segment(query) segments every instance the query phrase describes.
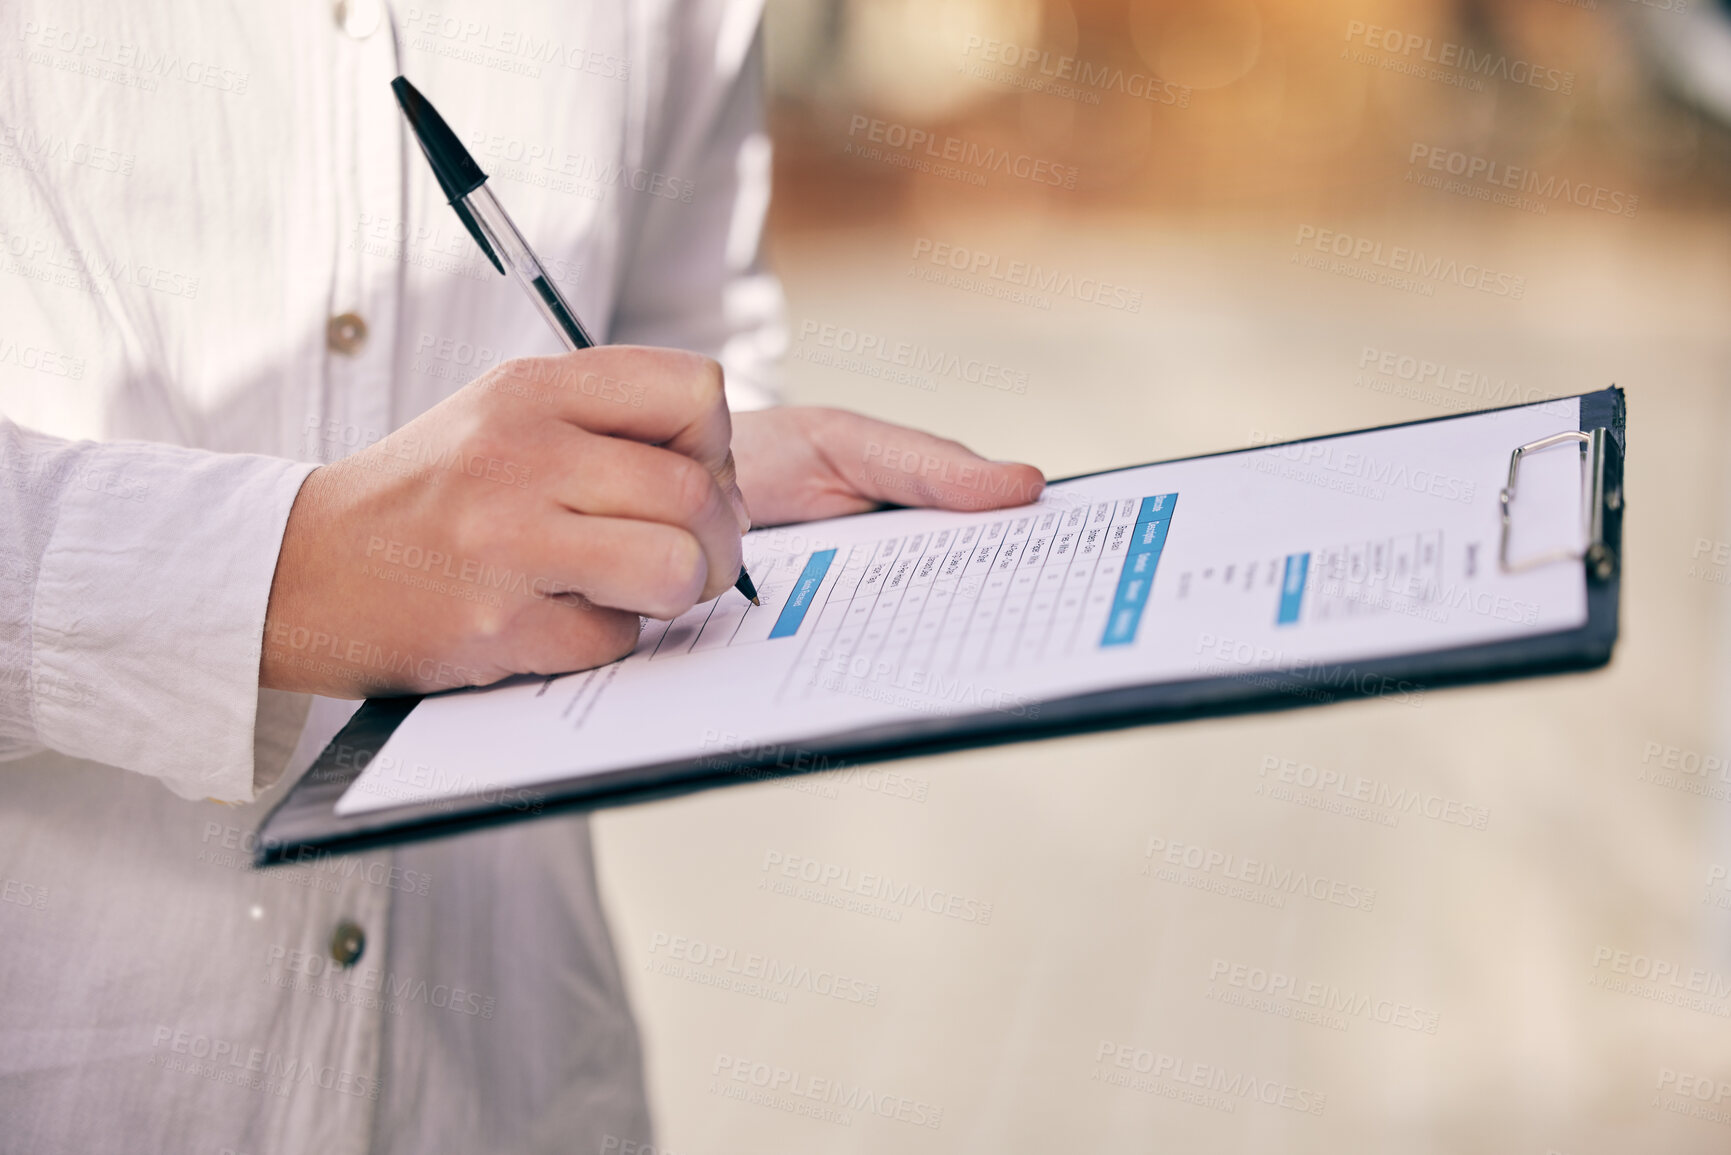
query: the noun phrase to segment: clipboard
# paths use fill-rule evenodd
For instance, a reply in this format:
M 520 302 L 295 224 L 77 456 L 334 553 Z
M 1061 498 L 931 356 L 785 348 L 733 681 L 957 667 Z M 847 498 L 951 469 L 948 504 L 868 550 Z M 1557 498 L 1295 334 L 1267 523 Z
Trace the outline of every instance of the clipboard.
M 1123 686 L 1046 700 L 1036 718 L 989 711 L 906 720 L 803 741 L 797 762 L 749 750 L 539 781 L 530 789 L 417 803 L 340 816 L 336 805 L 422 698 L 370 699 L 263 821 L 256 837 L 255 866 L 293 863 L 558 813 L 576 812 L 666 798 L 722 786 L 904 757 L 1203 717 L 1303 707 L 1382 694 L 1399 685 L 1431 688 L 1597 668 L 1609 662 L 1617 639 L 1626 439 L 1625 393 L 1615 386 L 1579 396 L 1579 427 L 1509 448 L 1507 478 L 1500 491 L 1496 565 L 1509 575 L 1547 566 L 1577 565 L 1584 569 L 1586 618 L 1580 626 L 1521 637 L 1346 662 L 1313 664 L 1300 671 L 1271 669 Z M 1512 539 L 1515 516 L 1521 507 L 1523 470 L 1535 455 L 1572 453 L 1581 461 L 1581 547 L 1522 554 Z M 1459 420 L 1532 406 L 1512 406 L 1155 463 L 1165 465 L 1319 443 L 1338 438 Z

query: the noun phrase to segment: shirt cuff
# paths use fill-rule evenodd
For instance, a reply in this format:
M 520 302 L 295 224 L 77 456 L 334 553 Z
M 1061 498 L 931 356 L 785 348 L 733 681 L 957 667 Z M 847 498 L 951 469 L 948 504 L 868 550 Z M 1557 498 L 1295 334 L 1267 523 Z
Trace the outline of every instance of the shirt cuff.
M 32 626 L 32 673 L 38 684 L 76 690 L 36 697 L 36 730 L 43 744 L 64 753 L 156 777 L 182 798 L 242 802 L 254 798 L 254 731 L 263 628 L 275 567 L 290 510 L 300 487 L 315 465 L 253 455 L 227 455 L 151 443 L 120 442 L 84 446 L 38 570 Z

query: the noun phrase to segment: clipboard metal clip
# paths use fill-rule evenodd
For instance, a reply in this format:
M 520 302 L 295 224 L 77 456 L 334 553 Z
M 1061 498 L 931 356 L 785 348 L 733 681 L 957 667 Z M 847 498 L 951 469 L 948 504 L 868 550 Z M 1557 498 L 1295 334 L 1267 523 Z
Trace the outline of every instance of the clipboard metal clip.
M 1610 579 L 1615 569 L 1615 557 L 1604 541 L 1604 511 L 1608 503 L 1614 509 L 1620 500 L 1620 492 L 1606 493 L 1606 428 L 1599 427 L 1589 431 L 1566 431 L 1516 447 L 1511 454 L 1507 485 L 1500 491 L 1501 529 L 1499 564 L 1505 573 L 1518 573 L 1561 561 L 1584 560 L 1590 572 L 1600 580 Z M 1524 455 L 1568 443 L 1579 443 L 1582 460 L 1584 548 L 1578 549 L 1560 549 L 1517 560 L 1510 560 L 1511 505 L 1515 497 L 1520 464 Z

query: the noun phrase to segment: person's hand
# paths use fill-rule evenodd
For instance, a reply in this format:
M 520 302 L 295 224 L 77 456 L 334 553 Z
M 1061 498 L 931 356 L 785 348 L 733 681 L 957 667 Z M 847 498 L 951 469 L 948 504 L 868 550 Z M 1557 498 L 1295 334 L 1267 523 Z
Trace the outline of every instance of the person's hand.
M 832 517 L 874 509 L 886 504 L 980 511 L 1034 501 L 1045 487 L 1042 473 L 1030 465 L 987 461 L 957 442 L 834 408 L 786 407 L 733 415 L 733 444 L 739 482 L 754 524 L 762 526 Z
M 290 512 L 270 595 L 261 662 L 262 686 L 350 698 L 487 684 L 512 674 L 563 672 L 602 664 L 629 653 L 638 639 L 640 615 L 668 619 L 734 585 L 741 565 L 741 533 L 750 525 L 735 480 L 720 367 L 708 359 L 677 351 L 616 346 L 504 363 L 372 447 L 311 472 Z

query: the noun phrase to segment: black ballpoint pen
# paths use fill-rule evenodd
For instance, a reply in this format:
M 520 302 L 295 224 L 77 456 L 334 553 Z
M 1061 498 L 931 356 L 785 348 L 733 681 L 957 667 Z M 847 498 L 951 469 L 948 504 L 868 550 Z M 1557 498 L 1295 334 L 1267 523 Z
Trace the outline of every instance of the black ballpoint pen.
M 433 106 L 401 75 L 390 82 L 395 96 L 451 207 L 495 268 L 505 276 L 506 263 L 545 319 L 571 352 L 591 348 L 594 343 L 503 208 L 485 185 L 487 176 Z M 757 606 L 762 603 L 744 566 L 734 587 Z

